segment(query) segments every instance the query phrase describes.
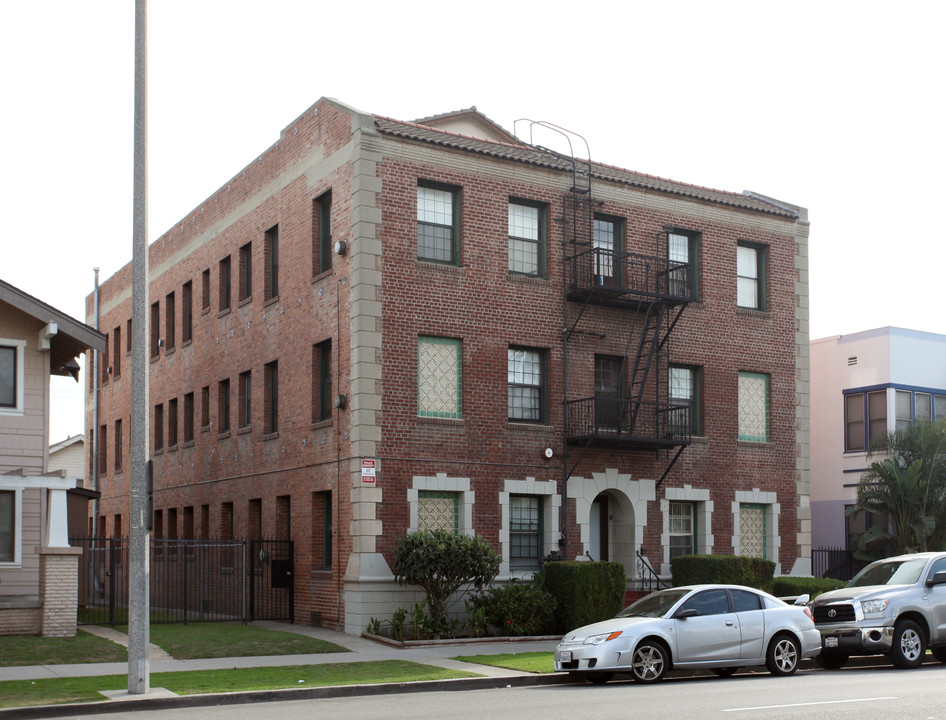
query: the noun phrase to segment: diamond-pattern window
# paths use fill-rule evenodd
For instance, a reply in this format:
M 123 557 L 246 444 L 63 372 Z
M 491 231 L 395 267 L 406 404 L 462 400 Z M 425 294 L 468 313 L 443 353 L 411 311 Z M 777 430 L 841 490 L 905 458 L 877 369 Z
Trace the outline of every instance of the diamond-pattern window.
M 461 368 L 462 349 L 460 340 L 447 338 L 421 337 L 418 342 L 418 414 L 427 417 L 460 418 L 462 409 L 462 375 Z
M 456 534 L 458 533 L 458 494 L 454 492 L 426 491 L 418 491 L 418 530 L 425 531 L 430 531 L 439 529 Z
M 765 505 L 744 503 L 740 505 L 740 540 L 741 554 L 747 557 L 766 558 L 766 534 Z
M 740 440 L 760 442 L 767 442 L 769 438 L 769 376 L 762 373 L 740 372 L 738 380 L 738 436 Z

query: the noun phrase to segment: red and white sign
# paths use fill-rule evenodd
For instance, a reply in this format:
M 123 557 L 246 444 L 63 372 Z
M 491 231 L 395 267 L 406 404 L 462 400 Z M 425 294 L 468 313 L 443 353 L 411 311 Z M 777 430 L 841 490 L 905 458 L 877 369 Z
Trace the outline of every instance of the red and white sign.
M 374 486 L 376 482 L 376 460 L 362 460 L 362 484 L 367 485 Z

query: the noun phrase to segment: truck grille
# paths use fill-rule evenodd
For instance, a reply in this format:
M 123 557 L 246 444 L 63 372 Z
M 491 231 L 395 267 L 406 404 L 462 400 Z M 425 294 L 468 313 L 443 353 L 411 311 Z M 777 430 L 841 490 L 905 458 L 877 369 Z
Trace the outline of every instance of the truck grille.
M 828 624 L 840 622 L 849 622 L 855 620 L 855 614 L 853 605 L 847 604 L 832 604 L 828 605 L 814 606 L 813 611 L 814 619 L 816 624 Z

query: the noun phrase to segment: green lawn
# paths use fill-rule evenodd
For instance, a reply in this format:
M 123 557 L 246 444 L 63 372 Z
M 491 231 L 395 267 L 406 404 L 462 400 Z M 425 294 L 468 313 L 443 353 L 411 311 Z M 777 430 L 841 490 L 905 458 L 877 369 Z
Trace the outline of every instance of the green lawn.
M 553 652 L 526 652 L 522 653 L 464 656 L 452 658 L 459 661 L 499 667 L 519 671 L 535 673 L 553 673 Z
M 150 640 L 177 659 L 259 656 L 348 652 L 345 648 L 330 642 L 294 633 L 265 629 L 247 625 L 225 623 L 151 624 Z
M 127 662 L 127 652 L 124 647 L 90 634 L 80 629 L 75 638 L 49 638 L 34 636 L 0 636 L 0 666 L 14 666 L 114 662 Z
M 381 661 L 218 670 L 154 673 L 150 676 L 150 687 L 163 687 L 181 695 L 359 684 L 416 682 L 480 676 L 474 673 L 454 671 L 407 661 L 389 660 Z M 29 681 L 14 681 L 0 682 L 0 707 L 11 707 L 97 701 L 104 699 L 98 692 L 105 690 L 125 690 L 128 684 L 127 674 L 87 678 L 60 678 Z

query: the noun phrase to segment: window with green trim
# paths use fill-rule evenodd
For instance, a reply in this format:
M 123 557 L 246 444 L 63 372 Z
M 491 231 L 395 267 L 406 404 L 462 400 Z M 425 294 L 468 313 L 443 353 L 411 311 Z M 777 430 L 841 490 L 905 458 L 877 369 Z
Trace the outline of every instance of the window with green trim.
M 744 308 L 766 310 L 766 268 L 767 246 L 740 241 L 737 246 L 737 305 Z
M 509 236 L 508 267 L 510 273 L 535 277 L 545 277 L 546 243 L 546 205 L 522 200 L 510 200 L 508 208 L 508 232 Z
M 418 340 L 418 414 L 425 417 L 462 418 L 462 342 L 458 339 L 422 336 Z
M 542 511 L 543 497 L 538 495 L 511 495 L 509 499 L 510 527 L 510 566 L 517 568 L 539 568 L 542 563 Z
M 546 386 L 545 375 L 545 354 L 542 350 L 510 347 L 508 351 L 508 420 L 520 422 L 545 422 L 545 399 Z
M 702 368 L 698 366 L 682 365 L 671 365 L 669 369 L 669 401 L 673 408 L 671 412 L 671 430 L 676 436 L 696 435 L 703 435 L 701 411 L 702 381 Z
M 418 531 L 430 531 L 439 529 L 458 534 L 459 530 L 459 496 L 457 492 L 434 491 L 419 490 L 418 495 Z
M 458 223 L 459 189 L 451 186 L 422 182 L 418 184 L 417 193 L 418 259 L 454 265 L 458 263 Z
M 748 503 L 741 503 L 739 508 L 740 518 L 740 555 L 747 557 L 753 557 L 765 559 L 767 555 L 766 539 L 767 529 L 766 506 L 762 504 Z
M 770 377 L 766 374 L 751 372 L 739 372 L 738 381 L 738 440 L 761 442 L 769 442 L 769 395 Z
M 671 501 L 669 505 L 669 559 L 683 555 L 694 554 L 696 550 L 696 515 L 694 503 Z

